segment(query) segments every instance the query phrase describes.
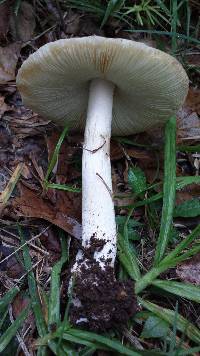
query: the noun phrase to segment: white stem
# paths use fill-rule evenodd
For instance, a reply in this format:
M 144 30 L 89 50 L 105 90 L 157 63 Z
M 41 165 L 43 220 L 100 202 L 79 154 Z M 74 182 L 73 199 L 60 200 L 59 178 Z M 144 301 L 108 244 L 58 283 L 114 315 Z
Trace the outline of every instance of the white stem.
M 112 186 L 110 156 L 110 143 L 113 97 L 114 85 L 106 80 L 98 79 L 94 79 L 91 83 L 89 97 L 87 117 L 85 132 L 85 137 L 82 162 L 82 243 L 83 247 L 89 247 L 91 244 L 91 238 L 93 238 L 105 241 L 103 248 L 95 252 L 94 257 L 99 263 L 102 268 L 106 265 L 114 266 L 116 254 L 116 229 L 114 207 L 112 196 Z

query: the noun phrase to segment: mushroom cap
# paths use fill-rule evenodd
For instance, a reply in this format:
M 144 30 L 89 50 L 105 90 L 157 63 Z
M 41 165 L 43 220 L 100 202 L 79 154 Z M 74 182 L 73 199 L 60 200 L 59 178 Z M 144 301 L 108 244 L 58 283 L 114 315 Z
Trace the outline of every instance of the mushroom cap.
M 183 103 L 188 90 L 188 78 L 181 64 L 173 57 L 161 51 L 131 40 L 107 38 L 95 36 L 86 37 L 65 39 L 46 44 L 29 57 L 23 64 L 18 73 L 17 84 L 23 99 L 23 103 L 34 111 L 62 126 L 67 125 L 74 129 L 83 130 L 85 125 L 89 91 L 89 86 L 92 79 L 99 78 L 107 80 L 115 84 L 113 104 L 112 135 L 127 135 L 142 131 L 163 123 L 178 110 Z

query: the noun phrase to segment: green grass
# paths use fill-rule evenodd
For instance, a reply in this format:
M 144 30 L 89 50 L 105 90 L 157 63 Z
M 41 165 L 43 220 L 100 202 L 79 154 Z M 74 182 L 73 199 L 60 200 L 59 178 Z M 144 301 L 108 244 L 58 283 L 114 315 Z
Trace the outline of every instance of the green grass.
M 43 291 L 37 280 L 34 272 L 30 249 L 26 243 L 22 226 L 18 227 L 23 257 L 23 262 L 26 273 L 27 286 L 31 304 L 21 312 L 14 322 L 7 326 L 8 316 L 8 308 L 20 290 L 26 288 L 25 283 L 8 291 L 0 301 L 0 311 L 1 315 L 0 326 L 0 353 L 4 352 L 22 326 L 31 309 L 34 315 L 38 338 L 35 343 L 37 350 L 37 355 L 47 355 L 50 349 L 56 356 L 68 355 L 81 356 L 92 355 L 98 350 L 104 350 L 123 355 L 190 355 L 200 351 L 200 330 L 192 320 L 188 320 L 182 314 L 181 304 L 184 298 L 190 302 L 200 303 L 200 287 L 175 280 L 162 279 L 164 273 L 175 267 L 180 263 L 200 252 L 199 238 L 200 234 L 200 225 L 183 238 L 179 237 L 178 242 L 173 240 L 173 217 L 180 213 L 190 217 L 192 212 L 193 216 L 199 212 L 199 208 L 194 201 L 190 202 L 190 208 L 181 206 L 175 206 L 175 192 L 191 184 L 200 184 L 200 176 L 192 176 L 176 177 L 176 150 L 190 153 L 199 151 L 200 145 L 191 146 L 187 145 L 175 145 L 175 138 L 176 132 L 175 119 L 171 118 L 166 126 L 165 137 L 165 151 L 163 191 L 157 192 L 156 188 L 161 186 L 162 182 L 156 182 L 148 186 L 144 172 L 138 167 L 131 166 L 129 170 L 129 186 L 131 191 L 130 196 L 134 198 L 134 204 L 127 206 L 128 213 L 120 228 L 118 243 L 119 278 L 129 278 L 133 280 L 133 285 L 142 311 L 137 313 L 130 321 L 129 330 L 133 329 L 141 344 L 148 337 L 147 330 L 147 324 L 154 322 L 166 329 L 165 337 L 157 337 L 151 326 L 148 330 L 151 340 L 155 337 L 157 349 L 150 350 L 143 344 L 145 350 L 139 350 L 134 346 L 116 330 L 102 335 L 74 328 L 70 323 L 69 317 L 70 295 L 63 308 L 61 302 L 62 272 L 69 262 L 68 247 L 68 238 L 63 232 L 59 231 L 62 253 L 59 261 L 52 267 L 49 291 Z M 180 57 L 188 72 L 189 68 L 184 56 L 186 50 L 191 46 L 199 46 L 200 42 L 198 37 L 199 23 L 192 23 L 192 10 L 187 0 L 166 1 L 162 0 L 151 1 L 145 0 L 135 3 L 126 0 L 92 1 L 71 0 L 62 2 L 62 8 L 68 10 L 69 7 L 87 13 L 93 14 L 101 29 L 105 29 L 112 17 L 120 21 L 124 30 L 130 33 L 142 33 L 156 41 L 160 47 L 165 39 L 172 55 Z M 72 192 L 80 192 L 82 189 L 69 185 L 61 185 L 54 182 L 53 170 L 59 158 L 60 149 L 68 132 L 67 126 L 62 133 L 51 157 L 43 184 L 44 190 L 51 189 L 60 189 Z M 142 226 L 134 226 L 132 216 L 138 207 L 145 207 L 147 213 L 145 222 L 150 228 L 154 223 L 156 240 L 152 243 L 147 235 L 140 241 L 140 233 L 134 233 Z M 152 244 L 154 249 L 154 259 L 148 266 L 144 268 L 141 257 L 142 244 Z M 141 146 L 128 138 L 116 138 L 122 145 Z M 20 8 L 21 0 L 16 0 L 13 4 L 13 8 L 16 14 Z M 144 147 L 156 151 L 156 149 L 148 145 Z M 45 308 L 48 312 L 45 319 Z M 5 0 L 0 0 L 1 5 Z M 145 327 L 146 337 L 143 331 Z
M 64 140 L 66 135 L 67 135 L 68 129 L 68 127 L 65 127 L 60 136 L 58 141 L 56 145 L 53 153 L 48 166 L 46 175 L 45 176 L 43 184 L 43 189 L 46 190 L 51 189 L 55 189 L 67 191 L 72 192 L 81 192 L 81 189 L 73 186 L 63 184 L 51 183 L 50 178 L 51 175 L 55 166 L 56 165 L 59 158 L 59 153 Z
M 175 118 L 171 118 L 166 125 L 165 136 L 165 158 L 163 192 L 157 194 L 154 190 L 159 182 L 149 186 L 143 171 L 138 167 L 130 167 L 128 176 L 130 189 L 135 200 L 134 205 L 129 208 L 129 213 L 121 226 L 118 241 L 118 257 L 121 268 L 125 273 L 119 274 L 120 278 L 130 277 L 135 283 L 135 291 L 138 296 L 138 301 L 147 311 L 168 325 L 167 335 L 174 335 L 179 338 L 183 337 L 190 340 L 198 345 L 200 341 L 200 330 L 175 310 L 162 307 L 147 300 L 146 295 L 151 299 L 151 289 L 158 297 L 166 294 L 173 299 L 183 298 L 200 304 L 200 287 L 177 281 L 163 280 L 159 278 L 161 274 L 179 263 L 200 252 L 200 246 L 198 239 L 200 232 L 200 225 L 195 228 L 188 236 L 175 245 L 171 244 L 171 231 L 175 206 L 175 191 L 193 183 L 199 184 L 200 178 L 195 176 L 176 177 L 176 148 L 175 143 L 176 131 Z M 48 321 L 44 319 L 43 306 L 37 290 L 42 288 L 38 286 L 34 275 L 29 248 L 25 241 L 22 227 L 19 224 L 18 229 L 21 240 L 24 264 L 27 274 L 29 294 L 31 301 L 31 305 L 34 315 L 39 338 L 37 342 L 38 355 L 46 355 L 48 347 L 57 355 L 63 355 L 67 353 L 73 355 L 91 355 L 97 350 L 108 350 L 126 355 L 143 355 L 142 351 L 125 344 L 123 346 L 116 333 L 112 335 L 101 335 L 73 328 L 70 324 L 68 313 L 70 301 L 66 304 L 66 311 L 63 321 L 61 315 L 60 295 L 61 283 L 61 270 L 69 260 L 66 236 L 61 232 L 60 237 L 62 252 L 61 259 L 52 267 L 50 289 L 46 297 L 48 312 Z M 138 253 L 138 247 L 133 248 L 133 244 L 137 244 L 137 239 L 131 237 L 130 218 L 138 206 L 150 206 L 158 201 L 163 203 L 161 222 L 155 248 L 155 260 L 149 270 L 144 273 Z M 29 309 L 25 309 L 15 321 L 3 334 L 0 339 L 0 350 L 4 350 L 20 327 Z M 4 315 L 2 325 L 7 315 L 7 306 L 13 299 L 19 291 L 18 287 L 8 292 L 0 302 L 0 309 Z M 60 148 L 67 130 L 65 128 L 56 147 L 46 177 L 47 182 L 57 159 Z M 186 350 L 184 344 L 178 345 L 168 340 L 166 335 L 165 347 L 176 352 L 181 350 L 181 354 L 191 354 L 194 351 Z M 152 350 L 154 354 L 163 355 L 167 353 L 160 349 L 160 351 Z M 141 225 L 133 221 L 132 226 L 136 228 Z M 147 192 L 152 197 L 144 199 Z M 172 329 L 176 318 L 176 330 Z M 83 346 L 77 353 L 78 344 Z M 147 355 L 152 353 L 145 351 Z M 124 144 L 131 144 L 129 141 Z

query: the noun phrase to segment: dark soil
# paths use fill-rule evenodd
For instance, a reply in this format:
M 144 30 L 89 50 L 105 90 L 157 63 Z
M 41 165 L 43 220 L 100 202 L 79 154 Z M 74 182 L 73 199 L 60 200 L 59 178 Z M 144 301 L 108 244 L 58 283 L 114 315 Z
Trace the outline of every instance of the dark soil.
M 133 281 L 129 280 L 125 281 L 117 281 L 115 277 L 114 270 L 109 264 L 108 260 L 104 271 L 94 259 L 93 256 L 95 251 L 101 249 L 104 245 L 104 241 L 101 241 L 93 237 L 91 247 L 86 249 L 84 251 L 84 262 L 75 278 L 75 284 L 72 296 L 80 301 L 80 306 L 76 306 L 72 304 L 70 315 L 71 322 L 75 325 L 80 327 L 95 331 L 104 331 L 108 329 L 118 328 L 126 325 L 131 316 L 133 316 L 138 309 L 136 298 L 134 292 Z

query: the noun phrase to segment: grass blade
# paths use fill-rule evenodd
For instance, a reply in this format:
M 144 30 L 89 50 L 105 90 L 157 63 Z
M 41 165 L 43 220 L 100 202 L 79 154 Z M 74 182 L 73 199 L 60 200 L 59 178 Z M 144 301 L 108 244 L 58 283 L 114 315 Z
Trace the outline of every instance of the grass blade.
M 4 312 L 4 310 L 12 301 L 19 291 L 19 288 L 18 287 L 14 287 L 8 291 L 0 300 L 0 313 Z
M 200 303 L 200 286 L 196 286 L 188 283 L 188 284 L 180 282 L 172 281 L 159 280 L 155 280 L 152 282 L 152 286 L 153 285 L 164 290 L 168 292 L 196 302 L 199 303 Z
M 105 14 L 101 24 L 100 29 L 105 25 L 108 20 L 109 17 L 112 16 L 113 12 L 114 12 L 121 9 L 119 8 L 123 5 L 124 1 L 125 0 L 109 0 L 109 2 L 108 2 Z
M 138 294 L 142 292 L 148 285 L 152 284 L 152 280 L 153 282 L 157 277 L 171 266 L 166 264 L 164 266 L 163 264 L 160 266 L 151 268 L 151 270 L 144 275 L 141 279 L 136 282 L 135 287 L 135 293 Z
M 72 186 L 63 184 L 52 183 L 48 183 L 48 181 L 45 186 L 48 190 L 49 188 L 51 189 L 55 189 L 67 191 L 73 192 L 77 192 L 77 193 L 81 192 L 81 189 L 80 188 L 76 188 Z
M 198 198 L 194 198 L 190 200 L 188 200 L 186 201 L 181 204 L 177 205 L 174 210 L 173 216 L 176 217 L 196 217 L 200 215 L 200 201 Z
M 1 312 L 0 325 L 0 331 L 2 327 L 4 323 L 4 322 L 6 319 L 8 313 L 8 309 L 6 309 L 5 312 Z
M 14 12 L 17 17 L 21 4 L 22 0 L 16 0 L 14 4 Z
M 35 274 L 31 271 L 32 267 L 31 256 L 30 258 L 29 249 L 26 243 L 24 246 L 25 241 L 22 230 L 20 225 L 18 225 L 18 229 L 21 240 L 23 247 L 22 246 L 23 251 L 24 265 L 26 270 L 28 274 L 28 280 L 29 292 L 31 299 L 31 303 L 35 319 L 36 325 L 38 332 L 39 336 L 43 336 L 46 335 L 47 331 L 45 322 L 42 309 L 41 306 L 37 288 L 36 281 L 34 275 Z M 46 348 L 42 347 L 38 349 L 38 355 L 45 355 L 45 349 Z
M 200 150 L 200 145 L 191 146 L 187 145 L 178 145 L 177 148 L 177 150 L 187 152 L 199 152 Z
M 147 187 L 146 177 L 143 171 L 138 167 L 130 167 L 128 173 L 128 183 L 132 190 L 134 194 L 140 195 L 140 193 L 142 193 L 146 191 Z
M 176 189 L 178 190 L 182 189 L 186 186 L 192 184 L 200 184 L 200 176 L 186 176 L 182 177 L 177 177 L 176 181 L 177 181 L 176 185 Z
M 155 255 L 155 265 L 158 265 L 162 258 L 165 252 L 168 242 L 170 235 L 171 227 L 173 216 L 173 212 L 175 199 L 176 187 L 176 118 L 172 117 L 166 124 L 165 137 L 165 153 L 164 157 L 165 159 L 164 174 L 163 197 L 163 203 L 161 223 L 160 232 L 157 243 Z
M 12 324 L 13 325 L 9 326 L 2 336 L 0 338 L 0 354 L 5 349 L 11 340 L 16 334 L 17 330 L 19 329 L 23 322 L 26 318 L 28 314 L 30 307 L 28 306 L 27 308 L 23 309 L 23 310 L 18 317 Z
M 155 304 L 148 301 L 143 300 L 142 298 L 138 298 L 141 305 L 153 313 L 160 318 L 164 320 L 170 324 L 172 326 L 174 325 L 175 315 L 175 311 L 161 307 Z M 200 344 L 200 330 L 192 324 L 188 322 L 188 321 L 179 314 L 177 316 L 176 324 L 177 330 L 178 330 L 187 335 L 189 339 L 190 339 L 198 344 Z
M 191 234 L 187 236 L 184 240 L 179 243 L 173 251 L 172 251 L 163 259 L 162 264 L 168 263 L 170 262 L 173 266 L 173 260 L 183 251 L 198 237 L 199 237 L 200 233 L 200 223 L 192 232 Z
M 193 230 L 191 234 L 187 236 L 184 240 L 179 243 L 174 250 L 169 253 L 160 263 L 157 267 L 153 267 L 150 271 L 145 274 L 141 279 L 136 282 L 135 286 L 135 290 L 136 294 L 138 294 L 149 285 L 162 273 L 168 269 L 175 266 L 187 258 L 190 257 L 200 251 L 200 246 L 195 246 L 193 247 L 188 251 L 181 254 L 182 250 L 183 251 L 199 236 L 200 232 L 200 225 Z
M 171 28 L 171 32 L 173 33 L 172 38 L 172 50 L 173 54 L 176 52 L 177 48 L 177 18 L 178 14 L 177 7 L 177 0 L 173 0 L 172 3 L 172 11 Z
M 84 349 L 79 352 L 79 356 L 89 356 L 93 355 L 96 350 L 96 347 L 85 347 Z
M 44 181 L 45 187 L 48 182 L 49 177 L 57 161 L 60 148 L 67 133 L 68 129 L 68 127 L 65 127 L 61 134 L 59 139 L 57 143 L 51 159 L 48 167 L 46 175 Z
M 62 268 L 64 264 L 68 259 L 67 247 L 67 243 L 66 238 L 63 232 L 61 230 L 60 234 L 61 246 L 62 255 L 60 260 L 53 266 L 51 274 L 51 278 L 50 295 L 49 299 L 48 316 L 48 327 L 50 331 L 51 329 L 51 325 L 54 324 L 58 325 L 60 321 L 60 275 Z
M 121 353 L 123 355 L 137 356 L 141 355 L 137 352 L 122 345 L 118 340 L 114 340 L 94 333 L 81 330 L 71 329 L 69 329 L 68 332 L 71 335 L 87 341 L 95 343 L 96 342 L 102 346 L 106 346 L 105 347 L 117 352 Z
M 186 36 L 186 35 L 174 32 L 161 31 L 153 30 L 126 30 L 126 32 L 137 33 L 145 33 L 153 35 L 157 35 L 159 36 L 161 35 L 166 36 L 173 37 L 173 36 L 177 38 L 177 39 L 186 40 L 189 42 L 195 43 L 199 45 L 200 44 L 200 40 L 199 40 L 195 38 Z
M 126 239 L 120 234 L 118 234 L 118 256 L 121 263 L 130 276 L 133 280 L 138 281 L 141 277 L 140 271 L 135 253 L 130 249 L 129 243 L 128 239 Z

